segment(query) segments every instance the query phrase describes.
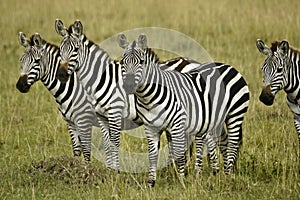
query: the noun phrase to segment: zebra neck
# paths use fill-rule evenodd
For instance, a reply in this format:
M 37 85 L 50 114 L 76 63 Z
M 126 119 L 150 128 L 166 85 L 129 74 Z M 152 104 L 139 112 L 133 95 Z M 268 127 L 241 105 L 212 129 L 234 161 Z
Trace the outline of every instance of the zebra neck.
M 292 49 L 290 49 L 289 54 L 289 59 L 285 62 L 287 62 L 286 66 L 286 70 L 285 77 L 286 82 L 284 90 L 288 94 L 289 98 L 295 100 L 299 100 L 300 98 L 300 65 L 299 52 Z
M 60 56 L 59 49 L 57 46 L 47 43 L 46 45 L 44 58 L 42 58 L 41 69 L 41 81 L 54 97 L 55 97 L 57 92 L 62 84 L 56 77 L 56 73 L 59 66 L 60 60 Z
M 148 91 L 147 89 L 152 88 L 148 86 L 151 85 L 153 86 L 156 85 L 156 87 L 162 84 L 161 83 L 160 81 L 163 79 L 163 73 L 164 73 L 160 68 L 160 63 L 155 54 L 151 51 L 149 55 L 147 53 L 146 56 L 146 60 L 144 65 L 144 69 L 143 69 L 141 81 L 137 90 L 137 95 L 141 97 L 143 97 L 147 96 Z M 153 82 L 153 78 L 155 78 L 156 82 Z
M 79 67 L 77 71 L 77 76 L 78 74 L 79 79 L 83 85 L 89 96 L 94 96 L 97 91 L 97 84 L 99 84 L 104 76 L 101 75 L 105 74 L 105 72 L 109 66 L 109 63 L 111 63 L 111 59 L 107 53 L 96 44 L 92 41 L 90 40 L 84 35 L 82 39 L 83 43 L 83 50 L 79 56 Z

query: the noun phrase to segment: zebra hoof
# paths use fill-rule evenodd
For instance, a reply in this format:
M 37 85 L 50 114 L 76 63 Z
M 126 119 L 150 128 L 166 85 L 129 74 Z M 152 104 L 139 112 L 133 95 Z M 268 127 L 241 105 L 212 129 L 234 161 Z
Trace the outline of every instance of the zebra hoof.
M 116 169 L 115 167 L 109 166 L 107 168 L 109 171 L 116 172 L 119 174 L 120 174 L 120 169 Z
M 213 169 L 213 173 L 214 177 L 218 172 L 219 174 L 219 169 Z
M 184 189 L 186 189 L 185 182 L 185 175 L 183 174 L 179 174 L 179 180 Z
M 155 180 L 148 180 L 148 187 L 154 187 L 155 185 Z
M 199 167 L 196 166 L 194 170 L 194 174 L 197 178 L 198 177 L 201 175 L 202 175 L 202 169 L 203 168 Z
M 57 74 L 56 76 L 59 80 L 60 81 L 63 83 L 66 83 L 67 82 L 69 78 L 69 74 L 68 74 L 66 69 L 59 67 L 58 72 L 57 70 Z
M 226 172 L 228 173 L 225 172 L 225 175 L 230 179 L 234 180 L 235 178 L 235 174 L 234 173 L 230 173 Z

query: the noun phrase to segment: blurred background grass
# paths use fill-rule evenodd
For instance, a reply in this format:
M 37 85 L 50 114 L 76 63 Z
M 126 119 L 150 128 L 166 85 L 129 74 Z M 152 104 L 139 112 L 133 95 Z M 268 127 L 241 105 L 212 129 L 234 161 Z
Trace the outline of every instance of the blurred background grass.
M 209 198 L 224 199 L 298 199 L 300 184 L 297 174 L 299 156 L 297 135 L 292 120 L 292 115 L 286 106 L 284 92 L 278 93 L 273 107 L 265 107 L 258 99 L 262 83 L 262 75 L 260 68 L 265 58 L 257 50 L 255 44 L 257 38 L 263 39 L 268 45 L 275 40 L 287 39 L 293 47 L 300 47 L 299 33 L 300 29 L 299 1 L 295 0 L 254 0 L 250 1 L 228 0 L 204 1 L 191 0 L 159 1 L 152 0 L 144 1 L 91 0 L 81 1 L 68 1 L 12 0 L 8 1 L 2 0 L 0 6 L 1 17 L 0 22 L 2 39 L 0 45 L 0 125 L 0 195 L 5 199 L 31 198 L 36 199 L 79 198 L 96 199 L 113 198 L 180 199 Z M 18 43 L 18 32 L 22 31 L 29 36 L 37 31 L 48 41 L 58 45 L 62 38 L 55 33 L 54 22 L 58 17 L 67 25 L 79 18 L 82 22 L 86 36 L 98 44 L 111 36 L 128 29 L 152 26 L 173 29 L 189 36 L 203 46 L 214 60 L 231 64 L 241 72 L 249 84 L 251 95 L 251 102 L 245 121 L 243 147 L 239 159 L 236 180 L 229 180 L 221 173 L 214 177 L 205 172 L 198 181 L 191 175 L 187 177 L 187 190 L 183 190 L 172 173 L 159 172 L 157 186 L 150 190 L 144 188 L 147 174 L 116 174 L 105 170 L 103 165 L 94 160 L 93 165 L 103 168 L 105 181 L 94 186 L 71 185 L 55 179 L 44 181 L 44 175 L 29 176 L 23 169 L 28 167 L 33 160 L 39 160 L 71 154 L 71 143 L 65 124 L 57 110 L 55 101 L 41 83 L 35 84 L 28 94 L 22 94 L 14 87 L 19 76 L 20 64 L 19 59 L 24 50 Z

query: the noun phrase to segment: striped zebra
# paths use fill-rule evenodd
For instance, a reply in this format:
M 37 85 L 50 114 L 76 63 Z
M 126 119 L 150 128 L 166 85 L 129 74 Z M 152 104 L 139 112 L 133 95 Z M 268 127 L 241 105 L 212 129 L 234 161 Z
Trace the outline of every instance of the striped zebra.
M 64 26 L 61 20 L 57 19 L 55 23 L 55 28 L 58 34 L 64 37 L 60 45 L 61 62 L 57 73 L 57 77 L 60 81 L 65 82 L 68 80 L 70 75 L 75 71 L 90 98 L 95 109 L 100 126 L 102 134 L 107 135 L 110 139 L 111 144 L 109 150 L 110 158 L 112 159 L 108 167 L 119 171 L 119 154 L 120 132 L 122 121 L 122 113 L 127 111 L 124 99 L 125 97 L 118 91 L 120 78 L 118 63 L 111 59 L 107 53 L 87 38 L 82 32 L 83 26 L 79 20 L 75 21 L 68 29 Z
M 263 88 L 259 98 L 261 102 L 268 106 L 272 105 L 276 94 L 282 89 L 286 92 L 287 96 L 286 100 L 287 104 L 292 112 L 294 116 L 294 124 L 298 133 L 299 149 L 300 151 L 300 111 L 299 107 L 300 103 L 300 76 L 299 72 L 300 66 L 300 55 L 299 51 L 290 47 L 287 41 L 277 41 L 272 44 L 270 49 L 262 40 L 258 39 L 256 43 L 258 50 L 267 57 L 262 66 L 262 70 L 264 74 Z M 299 177 L 300 175 L 300 156 L 298 156 L 299 168 Z
M 58 47 L 47 42 L 41 38 L 39 34 L 34 34 L 29 40 L 25 34 L 21 32 L 19 35 L 20 44 L 25 47 L 25 51 L 20 60 L 22 64 L 20 77 L 16 85 L 18 90 L 23 93 L 27 93 L 32 85 L 37 81 L 40 80 L 53 96 L 55 99 L 59 110 L 67 124 L 69 132 L 71 137 L 74 156 L 80 157 L 82 152 L 85 160 L 85 161 L 90 162 L 91 146 L 91 135 L 92 125 L 97 125 L 96 117 L 91 103 L 88 99 L 88 97 L 84 89 L 76 75 L 70 76 L 69 82 L 62 83 L 56 78 L 56 74 L 60 61 L 60 55 Z M 103 140 L 107 141 L 107 139 L 103 138 Z
M 125 91 L 136 96 L 137 100 L 136 104 L 139 117 L 143 120 L 149 147 L 149 164 L 150 162 L 148 182 L 149 186 L 154 186 L 156 179 L 156 172 L 160 134 L 162 130 L 169 131 L 171 138 L 170 140 L 174 158 L 177 162 L 180 179 L 182 182 L 184 174 L 185 151 L 188 147 L 191 137 L 195 135 L 196 145 L 196 165 L 195 170 L 198 171 L 201 160 L 201 148 L 203 148 L 203 140 L 206 134 L 215 132 L 219 135 L 224 130 L 224 124 L 226 124 L 227 138 L 227 145 L 224 154 L 225 173 L 233 174 L 233 168 L 237 158 L 239 146 L 242 140 L 242 124 L 244 116 L 248 108 L 249 100 L 249 92 L 248 87 L 242 75 L 229 65 L 218 63 L 210 63 L 201 65 L 187 73 L 179 73 L 175 71 L 163 71 L 158 67 L 160 63 L 155 53 L 149 48 L 147 48 L 147 40 L 145 35 L 140 35 L 137 42 L 128 43 L 125 35 L 121 34 L 118 38 L 119 46 L 125 49 L 120 62 L 122 66 L 123 84 Z
M 131 119 L 141 126 L 141 120 L 137 117 L 134 100 L 133 103 L 125 103 L 129 101 L 129 97 L 120 85 L 122 82 L 122 77 L 119 65 L 109 57 L 109 55 L 96 44 L 88 39 L 82 32 L 83 27 L 80 21 L 76 21 L 67 29 L 63 24 L 61 20 L 56 20 L 55 26 L 57 33 L 64 37 L 63 38 L 60 47 L 62 59 L 61 65 L 57 75 L 62 82 L 68 80 L 69 75 L 76 71 L 83 85 L 93 100 L 93 105 L 96 107 L 96 111 L 101 118 L 99 119 L 100 123 L 104 125 L 101 130 L 111 138 L 114 145 L 111 149 L 113 153 L 114 166 L 110 168 L 119 169 L 118 152 L 119 146 L 121 117 Z M 177 58 L 160 63 L 160 67 L 164 70 L 188 71 L 198 65 L 195 61 L 184 58 Z M 207 138 L 207 143 L 211 144 L 209 153 L 210 161 L 213 167 L 214 172 L 218 171 L 218 162 L 214 147 L 215 143 L 211 136 Z

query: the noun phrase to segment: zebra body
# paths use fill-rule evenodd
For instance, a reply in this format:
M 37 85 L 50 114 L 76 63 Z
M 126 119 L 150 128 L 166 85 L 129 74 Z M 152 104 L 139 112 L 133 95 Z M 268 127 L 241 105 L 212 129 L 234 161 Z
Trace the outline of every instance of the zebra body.
M 76 21 L 71 25 L 69 29 L 66 29 L 60 20 L 56 20 L 55 26 L 57 31 L 63 38 L 60 46 L 61 62 L 57 74 L 58 79 L 65 83 L 68 80 L 70 75 L 75 71 L 88 94 L 96 111 L 98 121 L 101 129 L 102 135 L 110 139 L 110 144 L 106 156 L 106 164 L 108 168 L 119 170 L 119 160 L 118 155 L 120 135 L 122 113 L 127 111 L 123 95 L 118 91 L 119 81 L 122 81 L 120 76 L 118 64 L 110 58 L 108 54 L 97 45 L 90 41 L 86 37 L 82 32 L 82 25 L 80 21 Z
M 163 130 L 170 132 L 173 155 L 177 161 L 179 174 L 183 177 L 185 158 L 185 152 L 190 142 L 190 137 L 195 136 L 197 153 L 196 164 L 196 172 L 201 166 L 201 156 L 205 135 L 216 132 L 219 136 L 224 129 L 224 124 L 226 124 L 228 135 L 226 149 L 223 149 L 225 166 L 226 173 L 233 173 L 233 166 L 237 157 L 239 145 L 242 139 L 242 125 L 243 119 L 248 107 L 249 99 L 249 92 L 247 84 L 241 75 L 232 67 L 228 65 L 220 63 L 210 63 L 201 65 L 187 73 L 179 73 L 175 71 L 162 71 L 159 67 L 159 60 L 153 51 L 147 47 L 145 34 L 140 36 L 137 43 L 135 41 L 130 45 L 124 35 L 119 35 L 119 44 L 125 51 L 120 62 L 122 66 L 122 70 L 124 81 L 124 88 L 127 93 L 134 93 L 137 98 L 137 111 L 139 116 L 143 121 L 145 125 L 145 131 L 148 139 L 149 149 L 149 159 L 150 165 L 148 182 L 150 186 L 154 186 L 156 179 L 156 170 L 160 132 Z
M 269 106 L 272 105 L 276 94 L 282 89 L 286 92 L 287 96 L 286 101 L 288 105 L 294 116 L 294 123 L 296 130 L 298 134 L 299 150 L 300 150 L 300 111 L 299 107 L 300 103 L 300 74 L 298 73 L 300 66 L 300 55 L 299 51 L 289 47 L 289 43 L 286 41 L 277 42 L 279 41 L 274 42 L 271 47 L 268 47 L 263 41 L 258 39 L 256 43 L 258 50 L 267 57 L 262 66 L 262 70 L 264 74 L 264 82 L 263 89 L 260 95 L 260 101 Z M 298 155 L 299 165 L 299 177 L 300 175 L 300 155 Z
M 22 93 L 28 92 L 30 88 L 36 81 L 40 80 L 54 97 L 56 101 L 58 108 L 64 119 L 67 123 L 72 142 L 74 156 L 80 156 L 82 152 L 85 160 L 89 162 L 90 161 L 91 147 L 91 135 L 92 125 L 97 125 L 97 121 L 95 121 L 95 114 L 91 103 L 84 89 L 76 75 L 72 75 L 67 83 L 61 83 L 56 77 L 56 72 L 60 62 L 60 55 L 58 47 L 47 42 L 42 39 L 39 34 L 34 34 L 29 41 L 24 34 L 20 32 L 19 37 L 20 43 L 26 48 L 24 53 L 21 58 L 22 67 L 21 74 L 16 86 Z

